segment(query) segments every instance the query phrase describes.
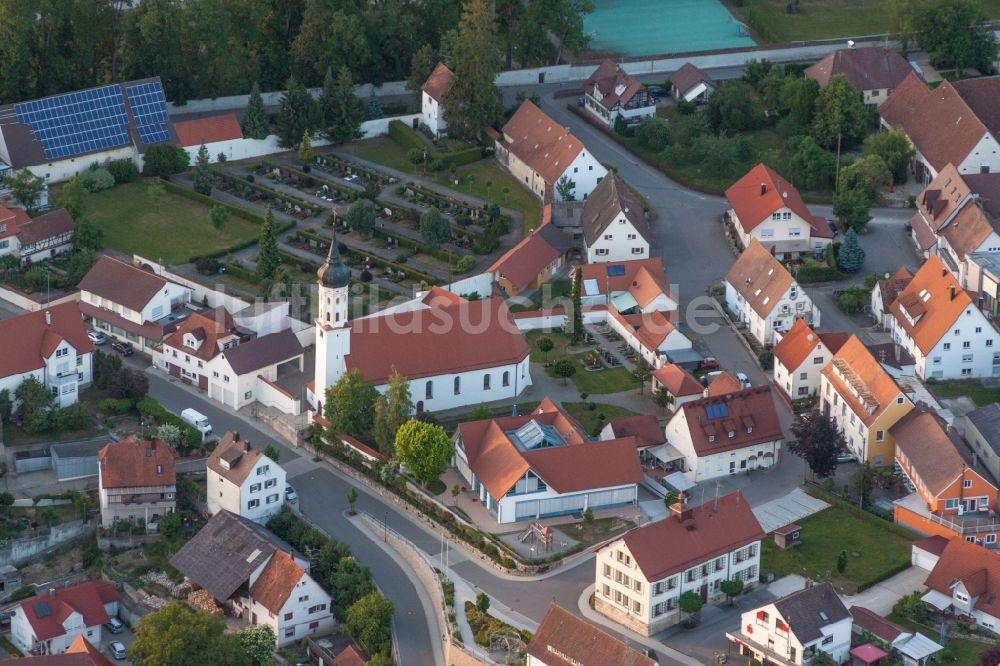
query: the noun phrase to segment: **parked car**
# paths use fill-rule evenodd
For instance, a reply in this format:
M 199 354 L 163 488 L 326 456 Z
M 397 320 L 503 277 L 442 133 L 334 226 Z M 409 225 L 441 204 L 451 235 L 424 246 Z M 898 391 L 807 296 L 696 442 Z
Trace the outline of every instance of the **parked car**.
M 654 86 L 647 86 L 646 89 L 649 94 L 655 97 L 659 98 L 663 98 L 668 95 L 668 91 L 665 87 L 653 85 Z
M 702 383 L 707 386 L 713 380 L 718 376 L 722 374 L 723 371 L 719 370 L 715 370 L 707 373 L 701 377 Z
M 115 351 L 126 357 L 133 355 L 134 351 L 132 343 L 125 341 L 113 340 L 110 347 Z
M 837 455 L 836 462 L 839 464 L 844 464 L 849 463 L 856 462 L 856 459 L 854 455 L 847 451 L 842 451 Z
M 117 660 L 123 660 L 127 658 L 127 652 L 124 644 L 119 641 L 112 641 L 108 647 L 110 654 Z
M 714 357 L 705 357 L 699 362 L 697 366 L 699 370 L 717 370 L 720 366 L 718 360 Z
M 285 495 L 286 501 L 290 504 L 296 504 L 298 500 L 297 492 L 295 490 L 291 485 L 286 485 L 285 491 Z
M 193 408 L 186 408 L 181 413 L 181 419 L 186 423 L 198 430 L 202 433 L 203 439 L 212 434 L 212 427 L 209 422 L 208 418 Z
M 736 378 L 739 382 L 744 388 L 748 388 L 752 385 L 748 377 L 745 373 L 741 372 L 736 372 Z
M 94 330 L 90 330 L 87 334 L 89 338 L 94 345 L 104 345 L 107 341 L 107 336 L 103 333 L 99 331 Z
M 119 618 L 113 616 L 109 618 L 109 622 L 104 625 L 104 626 L 110 633 L 114 634 L 118 634 L 122 632 L 124 628 L 124 625 Z

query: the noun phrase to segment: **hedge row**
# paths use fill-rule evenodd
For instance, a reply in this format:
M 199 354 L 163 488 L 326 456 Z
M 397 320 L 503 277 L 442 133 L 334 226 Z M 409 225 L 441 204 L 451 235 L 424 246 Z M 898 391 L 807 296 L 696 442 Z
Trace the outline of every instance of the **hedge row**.
M 148 396 L 136 403 L 136 408 L 142 417 L 152 417 L 158 425 L 170 424 L 175 426 L 181 431 L 181 442 L 178 447 L 182 453 L 201 447 L 203 440 L 202 433 L 185 422 L 178 416 L 169 412 L 152 397 Z
M 217 259 L 250 247 L 258 243 L 258 239 L 248 239 L 248 240 L 208 253 L 200 255 L 196 255 L 188 258 L 188 263 L 196 263 L 201 259 L 209 258 L 212 259 Z M 294 221 L 281 230 L 284 231 L 295 226 Z
M 225 268 L 226 273 L 236 278 L 250 283 L 256 285 L 261 282 L 261 278 L 253 271 L 251 271 L 237 264 L 230 262 L 225 262 L 221 265 Z
M 331 154 L 326 154 L 315 157 L 316 164 L 323 164 L 330 167 L 327 163 L 349 169 L 354 172 L 363 174 L 383 184 L 389 180 L 387 176 L 376 170 L 345 160 L 339 158 L 335 155 Z
M 467 148 L 439 154 L 432 154 L 431 157 L 438 159 L 444 162 L 453 164 L 457 167 L 473 163 L 483 159 L 482 149 L 478 146 L 475 146 Z
M 822 282 L 827 282 L 840 280 L 844 276 L 835 267 L 818 267 L 804 266 L 799 269 L 795 275 L 796 281 L 800 284 L 806 284 Z
M 438 248 L 432 248 L 420 242 L 388 230 L 380 228 L 373 229 L 373 235 L 377 237 L 391 238 L 397 242 L 399 246 L 409 248 L 426 255 L 431 256 L 443 261 L 449 261 L 454 258 L 454 255 Z
M 393 262 L 347 247 L 346 254 L 357 257 L 362 260 L 368 258 L 383 269 L 390 268 L 395 272 L 402 272 L 409 276 L 426 282 L 429 284 L 436 284 L 437 279 L 429 275 L 416 270 L 410 267 Z M 302 230 L 299 234 L 304 238 L 322 243 L 329 244 L 331 239 L 319 235 L 308 231 Z
M 392 120 L 388 126 L 388 131 L 390 139 L 405 151 L 416 149 L 423 151 L 425 147 L 424 143 L 417 132 L 399 120 Z
M 214 174 L 226 180 L 245 186 L 274 198 L 279 199 L 297 206 L 305 210 L 311 211 L 314 215 L 318 215 L 321 211 L 320 207 L 309 203 L 301 199 L 277 191 L 262 185 L 228 173 L 215 169 Z
M 360 193 L 342 183 L 319 176 L 313 173 L 308 173 L 284 164 L 279 165 L 262 159 L 260 163 L 270 169 L 276 168 L 293 174 L 301 178 L 309 178 L 347 195 L 353 201 Z M 311 206 L 313 204 L 306 204 Z

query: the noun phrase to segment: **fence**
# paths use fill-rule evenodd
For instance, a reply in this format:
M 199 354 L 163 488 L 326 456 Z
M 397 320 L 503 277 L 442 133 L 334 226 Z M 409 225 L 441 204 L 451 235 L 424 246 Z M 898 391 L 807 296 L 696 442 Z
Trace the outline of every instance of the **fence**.
M 28 312 L 36 312 L 46 307 L 50 307 L 64 303 L 79 300 L 79 291 L 75 291 L 71 294 L 60 296 L 51 300 L 46 302 L 44 296 L 40 295 L 30 295 L 8 286 L 0 285 L 0 300 L 8 303 Z

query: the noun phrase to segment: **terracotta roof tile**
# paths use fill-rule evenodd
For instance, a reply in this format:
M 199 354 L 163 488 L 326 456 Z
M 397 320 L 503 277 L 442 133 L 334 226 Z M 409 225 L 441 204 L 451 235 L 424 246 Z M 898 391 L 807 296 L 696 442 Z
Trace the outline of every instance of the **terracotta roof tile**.
M 722 371 L 710 381 L 705 391 L 706 397 L 716 397 L 739 391 L 744 388 L 740 382 L 726 371 Z
M 764 245 L 754 239 L 740 255 L 727 274 L 726 280 L 747 302 L 752 309 L 765 319 L 794 283 L 793 277 L 783 265 L 777 261 Z
M 233 432 L 227 432 L 213 450 L 206 462 L 207 467 L 235 485 L 240 486 L 250 473 L 263 454 L 259 449 L 253 448 L 248 440 L 241 439 L 239 433 Z
M 572 246 L 572 239 L 550 223 L 545 222 L 537 229 L 519 242 L 494 262 L 485 272 L 498 274 L 506 278 L 518 292 L 525 289 L 556 259 L 563 256 Z
M 551 186 L 562 175 L 573 161 L 584 149 L 583 143 L 565 128 L 554 121 L 529 100 L 525 100 L 503 128 L 504 142 L 509 151 L 541 176 Z
M 822 373 L 844 401 L 867 426 L 872 423 L 903 393 L 895 381 L 884 369 L 855 335 L 852 335 L 823 369 Z
M 796 320 L 791 328 L 773 349 L 774 356 L 790 373 L 798 368 L 816 350 L 818 345 L 823 345 L 832 355 L 848 340 L 849 334 L 845 333 L 815 333 L 804 320 Z
M 628 103 L 640 92 L 644 89 L 644 85 L 627 73 L 612 60 L 605 60 L 588 79 L 584 86 L 584 93 L 593 95 L 596 86 L 601 96 L 599 101 L 604 108 L 611 110 L 619 103 L 623 105 Z M 617 92 L 620 87 L 622 92 Z
M 421 88 L 422 92 L 426 93 L 439 103 L 443 102 L 452 85 L 454 74 L 444 63 L 439 62 Z
M 103 255 L 82 280 L 79 285 L 80 290 L 91 292 L 114 303 L 122 305 L 132 310 L 141 312 L 143 308 L 168 282 L 151 272 L 107 255 Z
M 0 233 L 0 239 L 17 235 L 21 225 L 30 222 L 31 218 L 24 209 L 14 207 L 12 208 L 0 205 L 0 225 L 3 229 Z
M 895 273 L 888 278 L 880 279 L 878 285 L 882 300 L 883 308 L 888 309 L 913 278 L 913 274 L 908 267 L 902 267 Z
M 880 107 L 879 112 L 883 119 L 893 127 L 903 131 L 931 166 L 938 172 L 949 163 L 961 164 L 981 139 L 988 133 L 988 129 L 961 97 L 950 82 L 944 81 L 935 90 L 929 90 L 926 85 L 916 74 L 911 73 Z
M 673 516 L 651 523 L 628 532 L 622 539 L 647 581 L 654 582 L 721 555 L 758 541 L 766 536 L 747 502 L 740 492 L 736 491 L 689 510 L 691 516 L 683 521 Z M 616 541 L 605 548 L 616 547 Z M 718 510 L 712 509 L 717 504 Z
M 951 539 L 941 554 L 937 563 L 925 581 L 926 586 L 951 598 L 953 593 L 952 585 L 960 581 L 966 585 L 973 597 L 977 597 L 974 608 L 994 617 L 1000 617 L 1000 554 L 964 540 L 960 535 Z
M 679 397 L 702 394 L 704 388 L 696 378 L 679 366 L 672 363 L 668 363 L 652 371 L 652 376 L 665 387 L 668 392 L 675 397 Z
M 651 446 L 665 443 L 666 439 L 663 427 L 659 425 L 656 415 L 652 414 L 639 415 L 619 417 L 608 421 L 607 426 L 609 426 L 615 438 L 635 437 L 638 441 L 640 446 Z
M 547 666 L 578 666 L 582 664 L 589 666 L 655 666 L 656 662 L 605 631 L 565 610 L 552 602 L 525 652 Z
M 878 46 L 842 49 L 829 54 L 818 62 L 806 69 L 804 76 L 815 80 L 824 88 L 833 76 L 842 75 L 859 91 L 889 89 L 896 89 L 909 74 L 914 72 L 908 61 L 900 55 L 896 49 Z
M 975 307 L 968 294 L 936 255 L 931 255 L 892 304 L 890 308 L 898 324 L 913 340 L 919 350 L 926 356 L 952 327 L 966 309 Z
M 878 615 L 869 609 L 859 606 L 854 606 L 849 609 L 852 616 L 854 625 L 870 633 L 877 638 L 887 643 L 891 643 L 902 634 L 907 632 L 905 629 Z
M 77 302 L 67 302 L 38 311 L 0 320 L 0 339 L 3 343 L 0 347 L 0 378 L 21 374 L 42 368 L 45 364 L 45 358 L 52 353 L 59 341 L 64 339 L 80 354 L 93 352 L 93 345 L 87 335 L 80 308 Z M 52 320 L 51 326 L 46 326 L 46 311 Z
M 354 645 L 349 645 L 334 657 L 333 666 L 363 666 L 367 663 L 367 659 L 362 655 Z
M 676 328 L 667 315 L 658 311 L 626 315 L 622 315 L 612 307 L 609 311 L 609 315 L 619 322 L 623 328 L 632 331 L 640 345 L 652 354 L 656 354 L 660 346 Z
M 691 63 L 687 62 L 669 77 L 670 83 L 675 86 L 682 96 L 698 84 L 703 82 L 708 83 L 712 83 L 713 79 L 706 73 Z
M 60 208 L 45 213 L 35 218 L 21 223 L 18 228 L 17 233 L 18 240 L 21 245 L 28 245 L 73 232 L 75 228 L 75 221 L 66 209 Z
M 305 572 L 302 567 L 297 564 L 292 556 L 281 550 L 276 550 L 250 589 L 252 598 L 274 614 L 278 614 L 286 603 L 291 593 Z
M 749 233 L 766 220 L 770 220 L 772 213 L 786 207 L 812 226 L 812 236 L 831 237 L 831 233 L 825 220 L 819 220 L 809 211 L 796 188 L 767 165 L 760 163 L 725 191 L 725 195 L 731 207 L 735 213 L 744 232 Z
M 54 593 L 36 596 L 21 602 L 21 607 L 38 640 L 45 640 L 64 635 L 65 630 L 59 618 L 65 619 L 74 611 L 82 616 L 84 626 L 91 627 L 103 624 L 110 621 L 104 605 L 120 600 L 120 596 L 114 585 L 106 581 L 87 581 L 68 587 L 56 588 Z
M 609 172 L 586 199 L 581 216 L 581 221 L 585 241 L 588 247 L 594 245 L 619 215 L 623 213 L 644 240 L 650 243 L 650 232 L 645 220 L 644 209 L 641 201 L 628 186 L 613 172 Z
M 933 535 L 913 542 L 911 546 L 940 557 L 950 539 L 937 535 Z
M 658 257 L 653 258 L 630 260 L 619 262 L 588 264 L 579 267 L 581 277 L 585 282 L 591 279 L 601 293 L 629 291 L 642 309 L 662 294 L 672 298 L 662 259 Z M 622 267 L 613 275 L 609 274 L 618 267 Z
M 972 78 L 951 82 L 951 86 L 989 131 L 996 136 L 1000 130 L 1000 111 L 997 107 L 997 100 L 1000 96 L 1000 76 L 989 76 Z
M 134 435 L 124 440 L 107 444 L 98 452 L 98 462 L 100 470 L 102 488 L 120 488 L 176 485 L 176 480 L 173 454 L 167 444 L 158 440 L 143 440 Z
M 235 113 L 227 113 L 219 115 L 185 121 L 173 122 L 173 127 L 178 139 L 178 145 L 182 147 L 190 147 L 217 142 L 238 140 L 243 138 L 242 130 L 238 119 Z
M 219 344 L 222 339 L 235 335 L 234 330 L 236 326 L 232 316 L 224 307 L 220 306 L 214 309 L 193 313 L 180 323 L 176 330 L 163 341 L 164 345 L 208 362 L 222 351 Z M 197 349 L 184 345 L 185 334 L 190 334 L 201 344 Z
M 695 453 L 699 457 L 740 449 L 764 443 L 782 440 L 783 434 L 772 395 L 770 386 L 760 386 L 688 402 L 679 407 L 671 419 L 670 423 L 683 417 Z

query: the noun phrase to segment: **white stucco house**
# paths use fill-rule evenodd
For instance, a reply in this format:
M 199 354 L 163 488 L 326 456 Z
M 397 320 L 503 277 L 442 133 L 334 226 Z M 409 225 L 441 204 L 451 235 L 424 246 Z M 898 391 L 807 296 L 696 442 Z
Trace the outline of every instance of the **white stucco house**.
M 64 587 L 51 588 L 23 601 L 14 607 L 10 625 L 10 637 L 15 646 L 27 655 L 56 655 L 65 653 L 77 637 L 82 636 L 90 643 L 100 645 L 102 637 L 102 625 L 118 614 L 120 595 L 112 583 L 98 579 Z
M 924 583 L 927 589 L 921 600 L 935 608 L 968 619 L 995 634 L 1000 634 L 1000 612 L 996 607 L 996 598 L 1000 591 L 1000 555 L 995 551 L 965 540 L 960 537 L 953 537 L 948 542 Z
M 607 170 L 590 152 L 579 139 L 549 117 L 529 100 L 525 100 L 504 127 L 501 135 L 495 133 L 497 159 L 500 164 L 544 202 L 571 200 L 585 200 L 607 174 Z M 564 179 L 570 192 L 561 193 L 557 184 Z
M 740 630 L 726 634 L 741 656 L 768 663 L 799 666 L 808 663 L 817 652 L 825 652 L 837 663 L 845 663 L 849 658 L 852 633 L 852 616 L 830 583 L 809 586 L 775 601 L 742 613 L 740 620 Z
M 651 233 L 645 218 L 645 210 L 640 200 L 616 174 L 610 173 L 597 186 L 585 202 L 581 216 L 584 238 L 584 245 L 588 263 L 616 262 L 648 258 L 650 254 Z
M 435 136 L 441 136 L 446 134 L 447 124 L 444 118 L 444 100 L 451 87 L 455 75 L 444 63 L 439 62 L 421 88 L 421 122 L 428 127 Z
M 209 513 L 213 515 L 224 510 L 261 524 L 280 511 L 283 505 L 286 482 L 286 471 L 275 461 L 263 455 L 262 451 L 251 446 L 249 440 L 241 439 L 239 433 L 227 432 L 218 443 L 206 462 L 207 473 L 206 482 L 206 502 Z
M 746 324 L 751 334 L 762 345 L 772 345 L 775 341 L 775 331 L 784 332 L 790 330 L 796 320 L 802 319 L 812 327 L 820 327 L 820 310 L 787 270 L 763 244 L 754 239 L 740 255 L 727 274 L 725 280 L 725 294 L 727 307 L 735 319 Z
M 0 390 L 7 390 L 13 400 L 15 392 L 24 380 L 31 377 L 39 381 L 51 391 L 57 406 L 64 407 L 77 403 L 80 390 L 90 385 L 92 380 L 92 360 L 93 344 L 89 339 L 78 302 L 71 301 L 0 321 Z
M 656 100 L 649 94 L 644 85 L 611 60 L 605 60 L 586 81 L 583 88 L 585 108 L 601 122 L 612 128 L 620 116 L 629 124 L 637 123 L 644 118 L 656 115 Z
M 798 319 L 787 333 L 783 334 L 773 348 L 774 365 L 773 370 L 774 383 L 790 401 L 816 395 L 820 388 L 822 370 L 849 337 L 847 333 L 815 333 L 803 320 Z
M 893 316 L 891 329 L 893 340 L 915 358 L 917 375 L 923 379 L 951 379 L 1000 376 L 1000 335 L 991 321 L 977 306 L 955 277 L 937 256 L 931 256 L 917 272 L 907 286 L 901 291 L 890 309 Z

